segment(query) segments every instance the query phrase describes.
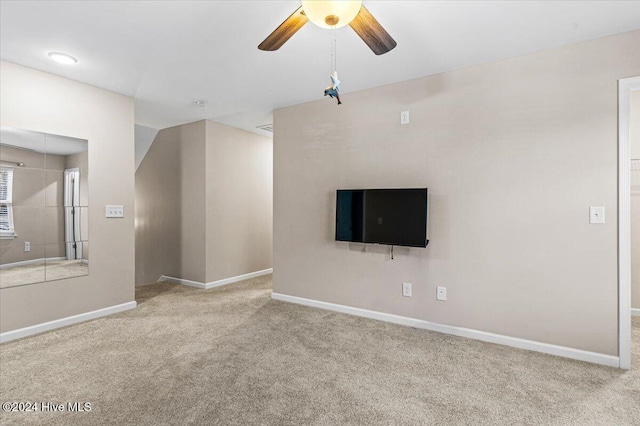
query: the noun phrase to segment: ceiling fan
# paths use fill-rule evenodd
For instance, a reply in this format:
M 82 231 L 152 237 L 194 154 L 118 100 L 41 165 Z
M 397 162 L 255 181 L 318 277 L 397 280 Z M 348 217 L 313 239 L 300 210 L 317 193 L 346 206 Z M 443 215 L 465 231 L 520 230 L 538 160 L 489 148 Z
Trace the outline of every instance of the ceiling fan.
M 372 15 L 362 3 L 362 0 L 355 1 L 349 0 L 302 0 L 299 8 L 292 14 L 257 47 L 261 50 L 274 51 L 278 49 L 301 28 L 309 21 L 323 28 L 334 29 L 349 25 L 377 56 L 388 52 L 396 46 L 396 42 Z

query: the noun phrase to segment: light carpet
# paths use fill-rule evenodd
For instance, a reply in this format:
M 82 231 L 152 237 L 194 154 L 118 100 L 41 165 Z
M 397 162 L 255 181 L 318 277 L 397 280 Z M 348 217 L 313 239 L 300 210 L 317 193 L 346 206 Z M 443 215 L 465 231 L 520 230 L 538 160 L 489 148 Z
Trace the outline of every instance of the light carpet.
M 91 412 L 1 413 L 0 424 L 115 425 L 243 425 L 247 424 L 280 425 L 640 425 L 640 317 L 633 318 L 633 368 L 630 372 L 388 323 L 271 300 L 271 275 L 207 291 L 162 282 L 137 289 L 138 309 L 0 345 L 0 393 L 2 402 L 12 401 L 91 402 Z

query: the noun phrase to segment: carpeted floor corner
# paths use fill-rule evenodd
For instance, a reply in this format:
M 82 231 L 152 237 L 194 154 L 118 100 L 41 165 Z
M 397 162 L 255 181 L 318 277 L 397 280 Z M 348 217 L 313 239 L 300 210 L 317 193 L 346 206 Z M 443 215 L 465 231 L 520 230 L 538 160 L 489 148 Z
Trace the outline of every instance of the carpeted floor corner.
M 91 402 L 91 412 L 0 413 L 0 425 L 54 424 L 59 425 L 247 425 L 375 425 L 380 424 L 439 425 L 640 425 L 640 317 L 633 317 L 633 369 L 629 372 L 560 358 L 271 300 L 271 275 L 211 290 L 203 290 L 161 282 L 137 289 L 138 309 L 0 345 L 0 401 Z

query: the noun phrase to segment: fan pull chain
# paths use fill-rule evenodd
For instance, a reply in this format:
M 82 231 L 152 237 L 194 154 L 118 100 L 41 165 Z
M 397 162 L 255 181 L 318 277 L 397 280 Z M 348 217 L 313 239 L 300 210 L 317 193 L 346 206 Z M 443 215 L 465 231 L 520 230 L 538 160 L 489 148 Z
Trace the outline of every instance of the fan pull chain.
M 333 61 L 334 51 L 333 40 L 331 40 L 330 49 L 330 75 L 333 71 Z
M 335 32 L 331 44 L 331 67 L 332 71 L 330 75 L 331 83 L 333 83 L 324 90 L 324 95 L 332 98 L 336 98 L 339 106 L 341 102 L 339 95 L 339 87 L 340 81 L 338 80 L 337 69 L 337 46 Z
M 336 34 L 334 30 L 333 41 L 334 56 L 333 71 L 337 71 L 337 45 Z
M 337 70 L 337 46 L 335 30 L 333 36 L 331 43 L 331 66 L 330 73 L 332 73 Z

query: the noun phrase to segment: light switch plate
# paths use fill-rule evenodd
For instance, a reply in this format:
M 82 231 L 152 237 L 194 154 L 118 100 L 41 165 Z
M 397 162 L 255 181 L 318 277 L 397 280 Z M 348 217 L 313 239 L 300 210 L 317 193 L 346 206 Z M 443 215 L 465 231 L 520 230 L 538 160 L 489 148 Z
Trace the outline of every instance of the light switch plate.
M 605 207 L 599 206 L 601 207 L 592 207 L 594 206 L 590 207 L 590 216 L 589 223 L 592 224 L 604 224 L 605 222 Z
M 106 205 L 106 218 L 123 218 L 124 216 L 124 206 L 122 205 Z
M 447 295 L 446 291 L 446 287 L 439 286 L 438 288 L 437 286 L 437 300 L 442 301 L 446 301 Z

